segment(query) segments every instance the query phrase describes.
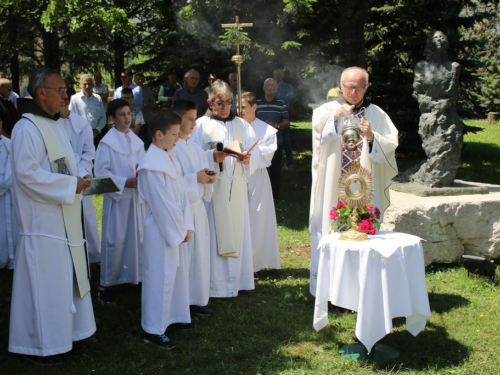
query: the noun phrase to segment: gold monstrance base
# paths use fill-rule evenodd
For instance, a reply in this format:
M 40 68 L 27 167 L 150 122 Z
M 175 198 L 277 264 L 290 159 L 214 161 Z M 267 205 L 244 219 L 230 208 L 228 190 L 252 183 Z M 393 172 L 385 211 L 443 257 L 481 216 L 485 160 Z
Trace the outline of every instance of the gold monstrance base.
M 354 208 L 352 214 L 352 225 L 350 230 L 342 233 L 339 238 L 340 240 L 351 241 L 357 241 L 359 242 L 369 240 L 369 238 L 367 234 L 363 232 L 359 231 L 359 229 L 357 225 L 357 208 Z

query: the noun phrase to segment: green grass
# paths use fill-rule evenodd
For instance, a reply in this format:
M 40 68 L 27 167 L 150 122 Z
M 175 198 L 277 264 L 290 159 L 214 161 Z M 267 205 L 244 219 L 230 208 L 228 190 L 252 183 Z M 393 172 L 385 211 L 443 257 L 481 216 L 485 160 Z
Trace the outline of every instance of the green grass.
M 339 347 L 355 341 L 356 313 L 331 313 L 329 326 L 317 333 L 312 327 L 314 301 L 308 292 L 309 238 L 307 231 L 309 205 L 311 148 L 310 123 L 299 123 L 292 133 L 295 150 L 295 171 L 282 170 L 281 200 L 276 207 L 283 269 L 259 272 L 260 279 L 253 294 L 230 299 L 212 299 L 209 306 L 217 312 L 213 317 L 194 319 L 197 327 L 191 331 L 169 330 L 168 334 L 178 343 L 179 349 L 170 353 L 142 343 L 140 320 L 140 289 L 120 286 L 117 301 L 108 307 L 97 303 L 96 290 L 99 276 L 97 267 L 92 265 L 92 295 L 97 326 L 97 333 L 89 339 L 77 344 L 71 352 L 63 356 L 65 364 L 49 368 L 32 365 L 16 355 L 7 352 L 11 281 L 12 271 L 0 270 L 0 338 L 4 345 L 0 353 L 1 372 L 7 374 L 371 374 L 375 373 L 426 374 L 496 374 L 500 366 L 498 351 L 500 344 L 500 290 L 486 278 L 471 276 L 459 265 L 432 265 L 428 267 L 426 277 L 432 315 L 425 329 L 416 337 L 407 332 L 402 318 L 395 319 L 393 332 L 381 341 L 400 350 L 402 357 L 397 362 L 383 366 L 344 359 L 338 355 Z M 500 157 L 498 128 L 479 123 L 484 130 L 474 135 L 467 135 L 460 178 L 477 180 L 475 171 L 484 168 L 480 176 L 486 182 L 500 183 L 497 171 Z M 99 218 L 102 202 L 102 197 L 95 197 Z

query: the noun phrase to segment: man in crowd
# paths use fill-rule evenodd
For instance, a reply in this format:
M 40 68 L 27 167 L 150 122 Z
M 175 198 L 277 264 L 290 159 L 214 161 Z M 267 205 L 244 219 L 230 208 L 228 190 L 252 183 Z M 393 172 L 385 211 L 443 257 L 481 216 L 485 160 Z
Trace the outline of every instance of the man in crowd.
M 10 92 L 9 97 L 16 108 L 17 108 L 17 100 L 19 97 L 19 95 L 12 89 Z M 0 72 L 0 79 L 3 78 L 7 78 L 4 72 Z M 12 81 L 11 83 L 11 88 L 12 86 Z
M 264 83 L 264 97 L 257 100 L 257 109 L 256 114 L 257 118 L 265 122 L 277 130 L 277 149 L 273 156 L 269 170 L 274 200 L 276 203 L 279 199 L 280 176 L 282 160 L 283 146 L 283 130 L 287 129 L 290 125 L 288 112 L 286 108 L 286 104 L 282 100 L 278 100 L 275 96 L 277 89 L 277 82 L 272 78 L 267 78 Z
M 81 214 L 81 191 L 91 184 L 82 177 L 88 177 L 88 172 L 79 166 L 64 125 L 57 121 L 61 107 L 67 95 L 65 82 L 55 70 L 44 68 L 34 72 L 29 81 L 29 91 L 34 99 L 18 99 L 25 102 L 23 117 L 16 125 L 12 134 L 13 184 L 20 235 L 16 255 L 16 265 L 13 280 L 9 338 L 9 351 L 25 355 L 29 359 L 39 363 L 52 364 L 62 361 L 57 355 L 71 350 L 73 342 L 90 337 L 96 329 L 91 299 L 86 250 L 84 244 Z
M 310 292 L 316 296 L 317 273 L 319 260 L 318 243 L 323 236 L 328 234 L 331 228 L 330 210 L 338 204 L 338 181 L 342 172 L 353 163 L 353 153 L 345 148 L 342 139 L 343 118 L 353 113 L 358 118 L 361 131 L 361 140 L 358 144 L 356 152 L 359 157 L 360 165 L 368 170 L 374 179 L 375 194 L 374 199 L 374 205 L 380 209 L 382 219 L 386 208 L 390 205 L 389 188 L 392 178 L 397 175 L 397 168 L 395 160 L 395 150 L 398 145 L 398 132 L 388 115 L 376 105 L 372 104 L 364 97 L 369 85 L 369 76 L 366 70 L 356 67 L 350 67 L 343 71 L 340 81 L 340 86 L 342 93 L 335 101 L 326 103 L 314 110 L 312 119 L 313 135 L 312 182 L 309 223 L 311 241 Z
M 10 98 L 10 95 L 12 91 L 12 86 L 11 81 L 5 78 L 0 78 L 0 118 L 3 122 L 3 126 L 1 134 L 9 138 L 11 137 L 11 133 L 14 126 L 19 119 L 18 113 L 16 107 Z
M 86 119 L 91 125 L 93 134 L 94 144 L 97 148 L 98 141 L 102 138 L 101 133 L 107 124 L 106 113 L 100 96 L 93 93 L 94 83 L 92 76 L 88 74 L 83 74 L 80 78 L 80 83 L 81 91 L 73 95 L 70 102 L 69 110 Z
M 132 105 L 136 109 L 142 111 L 143 99 L 143 92 L 142 87 L 138 86 L 132 82 L 133 77 L 133 73 L 131 69 L 124 69 L 121 73 L 122 86 L 116 88 L 113 94 L 113 100 L 118 99 L 122 97 L 122 92 L 123 88 L 130 88 L 133 92 L 134 100 Z
M 232 103 L 231 110 L 236 116 L 238 107 L 237 99 L 238 89 L 238 77 L 237 72 L 233 72 L 229 74 L 228 79 L 228 83 L 233 93 L 232 98 L 233 102 Z M 242 90 L 241 92 L 243 93 L 246 91 Z
M 283 68 L 278 67 L 273 70 L 273 76 L 278 86 L 276 94 L 276 98 L 285 102 L 289 116 L 291 114 L 290 109 L 291 111 L 290 105 L 293 98 L 293 89 L 292 85 L 283 81 L 285 74 Z M 291 133 L 290 126 L 283 131 L 283 140 L 286 159 L 286 164 L 289 169 L 292 170 L 294 169 L 293 162 L 293 158 L 291 138 Z
M 158 99 L 163 105 L 164 108 L 171 108 L 173 101 L 173 99 L 175 92 L 182 89 L 182 86 L 177 81 L 177 77 L 174 71 L 170 71 L 168 74 L 168 80 L 161 85 L 159 90 Z
M 121 98 L 127 101 L 131 107 L 131 123 L 130 128 L 135 134 L 139 136 L 140 130 L 145 123 L 142 111 L 135 108 L 132 104 L 134 100 L 134 95 L 133 91 L 129 88 L 123 88 Z
M 215 74 L 210 73 L 207 82 L 208 82 L 208 86 L 204 89 L 206 92 L 208 96 L 210 92 L 210 87 L 212 84 L 217 78 Z
M 257 140 L 252 127 L 245 121 L 237 117 L 231 112 L 232 92 L 227 83 L 217 79 L 211 86 L 209 103 L 212 110 L 211 117 L 205 116 L 197 120 L 197 125 L 190 139 L 199 144 L 206 152 L 210 170 L 218 172 L 211 202 L 206 203 L 209 222 L 211 255 L 211 266 L 210 297 L 236 297 L 240 291 L 248 291 L 254 289 L 251 234 L 249 218 L 247 188 L 247 177 L 252 173 L 256 166 L 257 152 L 245 155 L 242 160 L 232 157 L 220 150 L 222 145 L 226 146 L 236 141 L 235 149 L 242 152 L 249 149 Z
M 107 106 L 109 94 L 109 89 L 107 85 L 102 82 L 102 77 L 101 72 L 97 71 L 94 74 L 94 84 L 93 93 L 99 95 L 102 101 L 105 111 L 107 110 Z
M 143 101 L 142 110 L 145 122 L 147 125 L 152 113 L 152 112 L 156 107 L 156 98 L 152 90 L 148 87 L 144 87 L 145 78 L 143 73 L 137 73 L 135 77 L 135 84 L 139 87 L 141 87 L 143 91 Z
M 197 109 L 197 118 L 198 118 L 204 115 L 208 108 L 208 96 L 206 92 L 198 87 L 200 79 L 200 75 L 198 71 L 192 69 L 187 72 L 187 87 L 184 88 L 175 92 L 173 100 L 174 101 L 182 99 L 196 102 L 198 106 Z

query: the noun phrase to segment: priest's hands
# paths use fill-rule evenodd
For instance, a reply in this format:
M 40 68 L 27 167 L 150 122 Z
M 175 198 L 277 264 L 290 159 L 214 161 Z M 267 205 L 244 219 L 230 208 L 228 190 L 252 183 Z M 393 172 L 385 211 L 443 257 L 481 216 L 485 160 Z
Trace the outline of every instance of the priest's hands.
M 334 114 L 335 118 L 345 117 L 352 112 L 355 107 L 354 105 L 350 105 L 346 103 L 347 104 L 344 104 L 336 110 Z
M 188 242 L 191 235 L 192 231 L 188 230 L 187 233 L 187 234 L 183 242 L 181 243 L 185 243 Z
M 220 151 L 214 150 L 213 155 L 214 162 L 218 163 L 222 163 L 228 155 L 222 151 Z
M 197 172 L 197 182 L 201 184 L 212 184 L 216 182 L 216 172 L 213 172 L 213 174 L 207 174 L 206 172 L 210 170 L 207 168 L 204 169 Z
M 125 187 L 132 188 L 137 188 L 137 178 L 133 177 L 135 178 L 129 178 L 126 180 Z
M 250 154 L 246 151 L 245 151 L 241 153 L 245 155 L 245 158 L 242 160 L 241 161 L 242 164 L 249 164 L 250 160 L 251 154 Z
M 90 182 L 81 177 L 77 176 L 77 183 L 76 190 L 76 194 L 80 194 L 85 188 L 90 187 Z
M 359 122 L 359 125 L 364 137 L 369 141 L 372 142 L 374 138 L 374 134 L 371 129 L 371 126 L 370 121 L 366 120 L 363 120 Z

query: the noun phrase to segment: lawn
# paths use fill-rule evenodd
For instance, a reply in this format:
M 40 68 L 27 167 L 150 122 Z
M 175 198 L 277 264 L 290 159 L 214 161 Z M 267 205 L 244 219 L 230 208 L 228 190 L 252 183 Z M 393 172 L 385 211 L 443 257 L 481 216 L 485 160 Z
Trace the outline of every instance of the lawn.
M 12 271 L 0 270 L 0 337 L 4 347 L 0 352 L 1 372 L 7 374 L 371 374 L 375 373 L 428 374 L 496 374 L 500 366 L 498 351 L 500 344 L 500 290 L 486 278 L 471 276 L 459 265 L 431 265 L 425 271 L 432 315 L 423 331 L 416 338 L 406 331 L 403 317 L 394 321 L 395 330 L 381 341 L 397 348 L 403 354 L 397 362 L 386 365 L 358 362 L 340 357 L 337 350 L 345 344 L 355 342 L 356 313 L 331 313 L 329 326 L 317 333 L 312 327 L 314 299 L 308 293 L 309 239 L 307 231 L 310 185 L 311 137 L 310 123 L 297 123 L 292 133 L 295 155 L 295 171 L 283 170 L 281 199 L 276 208 L 279 229 L 282 270 L 261 271 L 253 294 L 230 299 L 212 299 L 209 306 L 215 310 L 215 315 L 207 318 L 193 318 L 196 326 L 192 331 L 170 330 L 166 331 L 178 344 L 178 350 L 168 352 L 142 343 L 140 289 L 126 286 L 120 287 L 117 301 L 106 307 L 97 302 L 96 293 L 99 275 L 97 267 L 92 265 L 92 294 L 98 331 L 93 337 L 75 345 L 71 352 L 63 356 L 65 363 L 56 367 L 40 367 L 27 362 L 19 356 L 7 352 L 11 281 Z M 488 126 L 483 122 L 475 123 L 482 131 L 466 135 L 462 166 L 457 178 L 500 184 L 500 125 Z M 103 199 L 96 196 L 95 202 L 99 212 Z

